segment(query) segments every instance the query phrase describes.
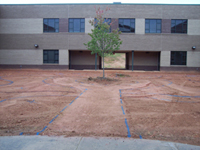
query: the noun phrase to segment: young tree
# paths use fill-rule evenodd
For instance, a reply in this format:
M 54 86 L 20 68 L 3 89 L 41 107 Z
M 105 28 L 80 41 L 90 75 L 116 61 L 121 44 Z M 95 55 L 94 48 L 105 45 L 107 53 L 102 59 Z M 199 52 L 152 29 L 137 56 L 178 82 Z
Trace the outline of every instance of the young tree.
M 107 8 L 104 10 L 99 9 L 101 8 L 96 9 L 95 7 L 96 12 L 96 16 L 95 19 L 90 21 L 90 24 L 95 27 L 91 31 L 93 32 L 88 34 L 91 38 L 91 41 L 88 42 L 83 44 L 87 47 L 87 49 L 91 51 L 91 54 L 95 54 L 96 53 L 103 58 L 103 78 L 105 78 L 104 73 L 104 56 L 107 54 L 113 54 L 113 52 L 119 50 L 122 43 L 122 42 L 119 37 L 120 32 L 119 29 L 115 30 L 112 30 L 112 32 L 110 32 L 111 24 L 114 22 L 108 22 L 108 19 L 104 18 L 104 14 L 109 10 L 111 9 Z

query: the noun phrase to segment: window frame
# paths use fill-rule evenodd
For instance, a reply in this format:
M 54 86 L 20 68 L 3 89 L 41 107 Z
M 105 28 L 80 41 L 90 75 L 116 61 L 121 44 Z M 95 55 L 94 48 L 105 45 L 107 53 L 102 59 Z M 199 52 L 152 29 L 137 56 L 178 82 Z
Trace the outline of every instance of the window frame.
M 43 33 L 58 33 L 59 31 L 59 18 L 43 18 Z M 49 24 L 49 20 L 52 19 L 54 20 L 54 25 L 55 31 L 49 31 L 49 26 L 50 28 Z M 45 26 L 44 28 L 46 21 L 44 20 L 47 20 L 47 24 L 45 25 L 47 25 L 47 29 L 45 29 Z M 57 26 L 57 27 L 56 28 L 56 26 Z M 57 31 L 56 32 L 56 30 L 57 30 Z
M 85 18 L 70 18 L 68 20 L 68 32 L 73 33 L 85 33 Z M 74 30 L 75 26 L 74 28 L 74 20 L 78 20 L 79 19 L 80 27 L 78 32 Z M 84 26 L 83 28 L 82 24 L 83 22 Z M 72 24 L 72 27 L 70 27 L 70 24 Z
M 120 18 L 118 19 L 118 23 L 119 31 L 121 31 L 123 33 L 135 33 L 135 18 Z M 122 31 L 120 27 L 120 24 L 123 20 L 123 29 L 124 27 L 124 21 L 126 20 L 130 20 L 130 31 L 125 32 L 127 31 Z M 134 24 L 134 32 L 131 32 L 131 25 Z
M 59 50 L 51 49 L 53 50 L 49 49 L 44 49 L 43 52 L 43 64 L 59 64 Z M 48 53 L 50 50 L 51 52 L 54 51 L 54 62 L 49 62 L 50 60 L 48 58 Z M 45 59 L 45 55 L 47 55 L 47 59 Z M 47 53 L 47 54 L 44 53 L 48 52 Z M 57 59 L 56 60 L 56 58 L 57 58 Z
M 188 20 L 186 19 L 171 19 L 171 31 L 172 34 L 187 34 L 188 30 Z M 176 28 L 177 25 L 176 24 L 177 21 L 181 21 L 180 20 L 182 21 L 181 25 L 182 23 L 182 27 L 181 32 L 178 32 L 178 30 Z M 175 25 L 173 27 L 175 27 L 174 31 L 172 31 L 172 24 Z M 183 26 L 186 25 L 186 30 L 183 29 Z M 175 22 L 176 23 L 172 23 L 174 20 Z M 183 22 L 186 21 L 186 23 Z M 184 33 L 184 31 L 185 31 L 185 32 Z
M 146 20 L 145 18 L 145 33 L 150 34 L 161 34 L 162 32 L 162 19 L 151 19 L 147 18 Z M 152 28 L 151 30 L 151 25 L 150 21 L 156 21 L 156 32 L 151 32 Z M 148 29 L 147 28 L 147 24 L 149 24 Z M 157 25 L 160 25 L 160 29 L 158 28 L 159 26 Z M 149 23 L 146 22 L 149 21 Z M 149 30 L 149 32 L 146 31 Z M 160 32 L 158 32 L 159 29 Z M 158 22 L 159 21 L 161 22 Z
M 186 66 L 187 64 L 187 51 L 171 51 L 170 56 L 170 65 L 175 66 L 173 65 L 177 65 Z M 179 59 L 177 55 L 181 55 L 181 59 L 180 56 Z

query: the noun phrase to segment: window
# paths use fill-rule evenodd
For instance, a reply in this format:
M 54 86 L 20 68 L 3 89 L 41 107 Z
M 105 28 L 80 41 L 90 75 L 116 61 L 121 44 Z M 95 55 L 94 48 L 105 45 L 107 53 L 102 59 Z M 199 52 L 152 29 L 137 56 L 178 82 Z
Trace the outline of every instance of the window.
M 85 32 L 85 19 L 69 19 L 69 32 Z
M 119 19 L 119 30 L 124 33 L 135 33 L 135 19 Z
M 171 33 L 187 33 L 187 20 L 176 19 L 172 19 L 171 22 Z
M 145 19 L 145 33 L 161 33 L 161 19 Z
M 59 51 L 57 50 L 44 50 L 43 53 L 43 63 L 54 63 L 58 64 L 59 62 Z
M 185 51 L 171 51 L 171 65 L 186 65 L 187 52 Z
M 104 22 L 102 23 L 107 23 L 109 26 L 111 22 L 111 18 L 104 18 Z M 96 27 L 98 22 L 96 18 L 95 19 L 95 27 Z M 111 25 L 109 31 L 110 33 L 111 31 Z
M 59 19 L 53 19 L 47 18 L 49 19 L 45 18 L 47 19 L 43 19 L 43 32 L 59 32 Z

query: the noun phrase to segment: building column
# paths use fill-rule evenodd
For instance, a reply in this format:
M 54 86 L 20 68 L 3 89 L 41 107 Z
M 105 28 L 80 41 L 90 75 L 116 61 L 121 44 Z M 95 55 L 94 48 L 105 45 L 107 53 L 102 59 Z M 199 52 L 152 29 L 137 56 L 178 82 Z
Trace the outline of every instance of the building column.
M 97 70 L 97 53 L 95 53 L 95 70 Z
M 132 71 L 133 71 L 134 59 L 134 51 L 132 51 Z

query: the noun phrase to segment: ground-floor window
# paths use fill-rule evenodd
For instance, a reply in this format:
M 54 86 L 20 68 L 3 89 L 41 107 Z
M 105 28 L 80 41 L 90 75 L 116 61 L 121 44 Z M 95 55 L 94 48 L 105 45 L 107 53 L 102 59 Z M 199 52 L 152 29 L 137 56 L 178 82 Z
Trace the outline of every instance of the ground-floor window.
M 59 51 L 57 50 L 43 50 L 43 63 L 53 63 L 58 64 L 59 62 Z
M 186 51 L 171 51 L 171 65 L 186 65 L 187 53 Z

